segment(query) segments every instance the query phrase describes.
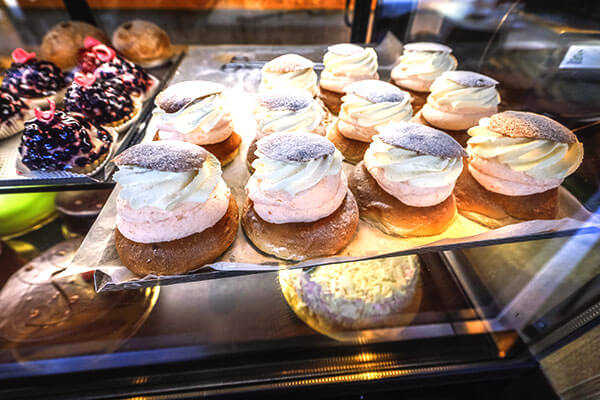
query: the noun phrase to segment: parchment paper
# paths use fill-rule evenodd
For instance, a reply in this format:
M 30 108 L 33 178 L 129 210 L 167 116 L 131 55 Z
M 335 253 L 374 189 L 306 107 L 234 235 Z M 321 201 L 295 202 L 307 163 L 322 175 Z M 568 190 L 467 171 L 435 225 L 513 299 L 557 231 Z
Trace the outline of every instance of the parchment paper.
M 387 235 L 362 220 L 352 242 L 335 257 L 313 259 L 298 263 L 281 260 L 259 251 L 248 241 L 240 227 L 236 240 L 230 248 L 213 263 L 185 275 L 137 277 L 121 264 L 115 249 L 114 238 L 117 188 L 112 194 L 74 258 L 72 267 L 81 270 L 95 270 L 96 291 L 129 289 L 209 279 L 288 268 L 297 268 L 351 261 L 479 246 L 595 232 L 600 232 L 600 219 L 590 213 L 565 189 L 561 187 L 559 193 L 561 207 L 558 220 L 538 220 L 519 223 L 491 230 L 458 215 L 454 222 L 443 234 L 426 237 L 402 238 Z M 213 50 L 209 58 L 205 48 L 190 49 L 189 56 L 183 60 L 171 83 L 192 79 L 208 79 L 221 82 L 229 88 L 225 95 L 232 111 L 234 129 L 244 139 L 239 154 L 233 162 L 224 168 L 223 177 L 230 188 L 241 210 L 245 199 L 244 187 L 250 175 L 246 166 L 246 150 L 254 135 L 255 126 L 251 112 L 254 106 L 254 92 L 260 77 L 260 71 L 255 69 L 227 72 L 217 67 L 214 60 L 228 62 L 233 51 L 228 47 L 223 47 L 222 54 Z M 148 125 L 144 141 L 152 140 L 155 130 L 152 119 Z M 270 58 L 289 51 L 271 49 Z M 353 166 L 344 162 L 344 169 L 347 175 Z

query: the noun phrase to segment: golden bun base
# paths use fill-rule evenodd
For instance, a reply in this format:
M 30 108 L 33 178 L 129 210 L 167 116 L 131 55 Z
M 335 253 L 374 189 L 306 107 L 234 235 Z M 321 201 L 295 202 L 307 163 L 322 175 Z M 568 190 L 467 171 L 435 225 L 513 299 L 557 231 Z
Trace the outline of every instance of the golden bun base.
M 305 259 L 335 255 L 350 242 L 357 228 L 359 220 L 358 206 L 352 194 L 349 190 L 347 195 L 338 209 L 330 215 L 314 222 L 304 223 L 273 224 L 263 220 L 255 211 L 251 200 L 247 198 L 241 217 L 241 225 L 250 241 L 258 248 L 264 252 L 283 259 L 300 261 Z
M 320 91 L 319 98 L 331 113 L 338 115 L 340 111 L 342 103 L 341 98 L 346 94 L 332 91 L 320 87 Z
M 347 138 L 340 133 L 337 126 L 337 122 L 328 129 L 327 137 L 335 146 L 340 152 L 346 161 L 355 164 L 362 161 L 365 153 L 370 146 L 370 142 L 364 142 Z
M 248 148 L 246 159 L 246 162 L 248 170 L 252 173 L 254 172 L 254 168 L 252 167 L 252 163 L 258 158 L 255 153 L 257 149 L 257 139 L 255 138 L 250 144 Z
M 543 219 L 555 219 L 558 214 L 559 205 L 558 196 L 558 188 L 552 189 L 542 193 L 524 196 L 509 196 L 496 193 L 487 190 L 473 178 L 465 164 L 454 191 L 457 201 L 457 206 L 460 214 L 482 225 L 492 228 L 498 227 L 524 220 Z
M 424 125 L 440 130 L 446 133 L 455 139 L 462 146 L 466 148 L 467 142 L 470 137 L 467 133 L 467 130 L 456 130 L 442 129 L 431 124 L 423 117 L 422 111 L 420 111 L 414 115 L 410 122 L 418 123 Z
M 349 187 L 357 201 L 361 217 L 374 225 L 386 234 L 400 236 L 429 236 L 441 233 L 451 225 L 456 215 L 456 203 L 453 195 L 438 205 L 427 207 L 414 207 L 406 205 L 382 189 L 362 162 L 355 166 L 349 178 Z
M 144 276 L 149 274 L 158 275 L 166 275 L 183 274 L 211 262 L 224 253 L 234 240 L 237 233 L 239 216 L 237 204 L 232 196 L 230 196 L 229 206 L 224 216 L 213 226 L 203 231 L 177 240 L 155 243 L 138 243 L 124 237 L 117 228 L 115 232 L 115 239 L 116 249 L 120 259 L 127 268 L 137 275 Z
M 474 113 L 454 113 L 442 111 L 435 108 L 428 104 L 425 104 L 421 111 L 424 117 L 430 124 L 439 129 L 458 130 L 465 130 L 478 125 L 480 119 L 491 116 L 497 112 L 497 107 L 490 108 L 485 111 Z
M 239 152 L 239 148 L 241 144 L 242 140 L 240 136 L 234 131 L 227 139 L 222 142 L 206 145 L 199 145 L 212 154 L 218 159 L 221 164 L 221 168 L 233 161 Z M 157 131 L 153 137 L 153 141 L 157 141 L 160 140 L 159 132 Z

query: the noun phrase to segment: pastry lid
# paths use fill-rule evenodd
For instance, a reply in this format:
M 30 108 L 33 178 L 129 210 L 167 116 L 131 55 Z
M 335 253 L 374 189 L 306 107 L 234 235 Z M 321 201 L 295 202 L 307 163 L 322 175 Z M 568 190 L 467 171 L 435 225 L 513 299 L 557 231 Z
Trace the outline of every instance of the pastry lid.
M 197 80 L 195 81 L 188 81 L 180 82 L 170 86 L 158 94 L 155 101 L 156 105 L 167 113 L 175 113 L 194 101 L 214 94 L 218 94 L 223 92 L 225 88 L 223 85 L 214 82 Z
M 335 150 L 335 146 L 328 140 L 322 136 L 310 133 L 298 132 L 292 133 L 288 132 L 270 134 L 257 142 L 257 147 L 258 151 L 270 159 L 287 162 L 306 162 L 330 155 L 334 154 Z
M 394 102 L 403 102 L 409 94 L 408 93 L 389 83 L 378 80 L 364 80 L 362 81 L 358 81 L 346 86 L 345 91 L 348 94 L 354 94 L 367 100 L 373 103 Z

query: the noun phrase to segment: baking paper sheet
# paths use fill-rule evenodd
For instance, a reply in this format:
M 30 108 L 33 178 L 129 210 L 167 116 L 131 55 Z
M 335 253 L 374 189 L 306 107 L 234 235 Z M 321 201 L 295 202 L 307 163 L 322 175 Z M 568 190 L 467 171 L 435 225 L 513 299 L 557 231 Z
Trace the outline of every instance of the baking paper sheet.
M 281 260 L 259 251 L 248 241 L 240 227 L 236 240 L 230 248 L 213 263 L 185 275 L 137 277 L 123 266 L 119 259 L 114 246 L 114 232 L 116 220 L 116 204 L 117 190 L 112 194 L 74 259 L 72 267 L 84 270 L 95 270 L 96 291 L 131 289 L 184 282 L 220 278 L 235 275 L 288 268 L 297 268 L 342 262 L 443 250 L 546 238 L 556 236 L 600 232 L 600 218 L 591 214 L 564 188 L 560 188 L 560 219 L 528 221 L 491 230 L 458 215 L 454 222 L 443 234 L 426 237 L 402 238 L 387 235 L 362 220 L 351 243 L 335 257 L 313 259 L 298 263 Z M 207 79 L 224 83 L 229 89 L 225 95 L 233 113 L 234 129 L 244 139 L 239 154 L 233 162 L 224 168 L 223 178 L 230 187 L 241 211 L 245 198 L 244 187 L 250 175 L 246 166 L 246 151 L 254 135 L 255 125 L 251 113 L 254 106 L 254 92 L 260 77 L 260 71 L 256 69 L 241 69 L 233 72 L 221 70 L 220 65 L 229 61 L 238 48 L 223 46 L 220 52 L 211 47 L 210 54 L 206 48 L 190 49 L 189 55 L 184 59 L 170 84 L 191 79 Z M 265 48 L 268 59 L 289 52 L 289 48 L 281 49 Z M 155 130 L 150 120 L 144 141 L 152 140 Z M 353 166 L 344 162 L 344 169 L 347 175 Z M 309 48 L 311 59 L 316 60 L 313 48 Z M 300 48 L 294 48 L 294 52 L 303 54 Z

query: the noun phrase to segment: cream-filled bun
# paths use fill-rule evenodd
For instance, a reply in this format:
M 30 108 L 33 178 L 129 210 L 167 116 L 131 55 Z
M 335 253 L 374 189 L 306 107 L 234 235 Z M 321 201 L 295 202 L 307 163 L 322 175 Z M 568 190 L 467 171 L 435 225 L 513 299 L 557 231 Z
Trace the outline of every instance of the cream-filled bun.
M 119 168 L 114 177 L 118 184 L 116 245 L 118 254 L 125 265 L 137 274 L 162 274 L 183 273 L 211 261 L 223 252 L 233 241 L 237 227 L 238 216 L 237 207 L 228 187 L 222 179 L 219 161 L 203 148 L 189 143 L 177 141 L 158 141 L 136 145 L 126 150 L 113 160 Z
M 311 93 L 301 89 L 292 88 L 282 89 L 280 88 L 263 92 L 257 96 L 257 105 L 253 113 L 257 124 L 256 137 L 258 139 L 273 133 L 282 132 L 305 132 L 314 133 L 325 136 L 325 126 L 326 114 L 319 102 L 312 97 Z
M 224 86 L 213 82 L 196 80 L 180 82 L 169 87 L 158 94 L 155 101 L 156 107 L 153 112 L 153 117 L 156 122 L 159 140 L 173 140 L 189 142 L 198 145 L 209 145 L 223 142 L 232 135 L 233 131 L 230 114 L 225 105 L 223 96 Z
M 317 76 L 314 70 L 314 64 L 311 60 L 296 54 L 285 54 L 270 61 L 263 66 L 261 73 L 261 82 L 259 86 L 259 91 L 287 88 L 294 88 L 303 89 L 309 92 L 314 96 L 318 95 Z
M 358 225 L 359 218 L 357 205 L 352 193 L 348 190 L 346 178 L 342 170 L 342 156 L 326 138 L 314 134 L 299 132 L 291 133 L 274 133 L 258 141 L 256 153 L 258 157 L 252 164 L 255 171 L 246 185 L 247 199 L 241 219 L 242 226 L 247 236 L 260 250 L 284 259 L 299 260 L 336 254 L 350 242 Z
M 423 116 L 428 123 L 440 129 L 457 130 L 464 130 L 476 125 L 481 118 L 489 117 L 497 112 L 497 107 L 500 102 L 500 95 L 496 89 L 497 81 L 484 75 L 468 71 L 449 71 L 444 73 L 434 81 L 430 88 L 431 92 L 422 111 Z
M 404 47 L 402 56 L 399 57 L 399 62 L 392 70 L 391 75 L 393 82 L 400 87 L 417 92 L 428 92 L 433 81 L 445 72 L 455 70 L 457 66 L 456 58 L 451 54 L 453 50 L 449 47 L 439 43 L 425 42 L 408 43 Z
M 344 137 L 362 142 L 371 142 L 373 136 L 377 133 L 377 129 L 389 123 L 407 121 L 412 118 L 411 95 L 391 84 L 376 80 L 364 80 L 347 85 L 337 124 L 337 128 Z
M 258 158 L 251 164 L 255 170 L 246 187 L 249 199 L 253 201 L 255 210 L 262 219 L 268 222 L 278 224 L 301 222 L 312 222 L 330 215 L 340 206 L 347 194 L 347 182 L 342 170 L 342 156 L 327 139 L 313 134 L 296 132 L 292 134 L 288 133 L 279 133 L 268 136 L 258 141 L 256 154 Z
M 133 20 L 120 25 L 114 32 L 112 36 L 112 41 L 116 49 L 129 60 L 145 68 L 152 68 L 160 66 L 169 61 L 173 55 L 173 49 L 168 34 L 156 24 L 142 20 Z
M 382 189 L 407 205 L 415 207 L 429 207 L 442 203 L 452 194 L 456 181 L 461 173 L 463 168 L 462 158 L 467 156 L 465 150 L 451 137 L 443 132 L 420 124 L 402 122 L 385 126 L 375 138 L 364 156 L 364 165 Z
M 510 196 L 521 196 L 545 192 L 560 186 L 564 179 L 575 171 L 583 160 L 583 146 L 569 129 L 548 117 L 528 112 L 506 111 L 481 120 L 478 125 L 468 130 L 469 137 L 467 150 L 469 154 L 469 172 L 478 182 L 489 191 Z
M 373 48 L 365 48 L 352 44 L 338 44 L 329 47 L 323 59 L 324 69 L 321 74 L 320 84 L 321 88 L 334 92 L 343 93 L 346 86 L 356 81 L 379 78 L 377 55 Z

